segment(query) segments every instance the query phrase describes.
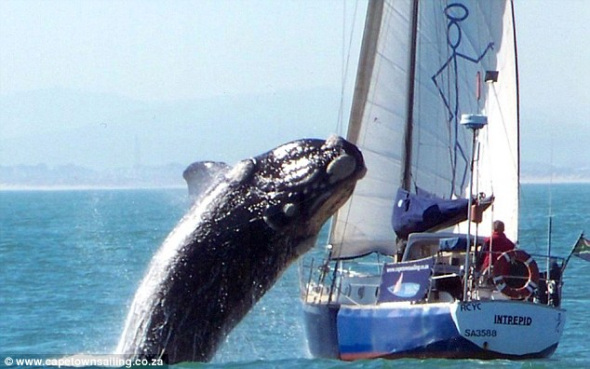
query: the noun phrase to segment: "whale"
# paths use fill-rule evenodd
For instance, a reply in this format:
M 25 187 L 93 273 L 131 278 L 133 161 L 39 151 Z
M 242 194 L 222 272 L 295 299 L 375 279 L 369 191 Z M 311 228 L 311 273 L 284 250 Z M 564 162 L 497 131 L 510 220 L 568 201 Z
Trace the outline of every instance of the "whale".
M 125 325 L 115 352 L 131 359 L 158 359 L 170 364 L 182 362 L 206 362 L 212 359 L 223 340 L 295 260 L 314 246 L 321 227 L 350 196 L 358 180 L 364 176 L 366 170 L 362 154 L 356 146 L 338 136 L 325 139 L 303 139 L 287 143 L 260 155 L 239 162 L 206 190 L 166 238 L 154 256 L 130 306 Z

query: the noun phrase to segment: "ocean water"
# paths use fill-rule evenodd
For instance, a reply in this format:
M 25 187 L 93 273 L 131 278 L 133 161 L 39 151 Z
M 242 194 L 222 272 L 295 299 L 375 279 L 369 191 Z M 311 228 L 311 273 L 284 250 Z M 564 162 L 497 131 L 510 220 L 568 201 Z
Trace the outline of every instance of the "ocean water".
M 186 191 L 179 189 L 161 190 L 6 191 L 0 193 L 0 365 L 4 365 L 5 358 L 35 355 L 52 358 L 78 354 L 103 354 L 112 352 L 117 344 L 131 300 L 151 258 L 163 240 L 189 207 Z M 573 257 L 564 276 L 563 306 L 568 312 L 565 332 L 556 353 L 549 359 L 524 361 L 432 360 L 376 360 L 347 363 L 334 360 L 312 359 L 308 353 L 304 335 L 296 266 L 291 267 L 230 335 L 212 362 L 184 364 L 175 367 L 218 368 L 459 368 L 467 367 L 502 368 L 571 368 L 590 367 L 590 345 L 586 342 L 590 331 L 590 318 L 587 312 L 590 302 L 590 290 L 587 278 L 590 273 L 590 264 Z M 552 243 L 553 254 L 565 257 L 584 228 L 590 235 L 590 184 L 524 184 L 522 190 L 520 233 L 520 245 L 529 252 L 546 253 L 549 213 L 553 222 Z M 325 231 L 320 238 L 325 239 Z

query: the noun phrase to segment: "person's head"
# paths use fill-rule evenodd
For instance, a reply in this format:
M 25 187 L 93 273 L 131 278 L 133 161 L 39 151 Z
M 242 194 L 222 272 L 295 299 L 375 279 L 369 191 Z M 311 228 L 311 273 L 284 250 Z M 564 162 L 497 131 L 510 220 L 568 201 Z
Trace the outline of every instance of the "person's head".
M 493 224 L 493 228 L 494 232 L 501 233 L 503 233 L 505 229 L 504 223 L 501 221 L 499 220 L 495 220 Z

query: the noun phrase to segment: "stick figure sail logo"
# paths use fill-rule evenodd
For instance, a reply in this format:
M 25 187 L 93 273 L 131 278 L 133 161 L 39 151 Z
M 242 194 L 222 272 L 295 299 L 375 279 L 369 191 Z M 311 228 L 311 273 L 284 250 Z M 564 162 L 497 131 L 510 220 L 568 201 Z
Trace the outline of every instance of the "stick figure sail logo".
M 447 21 L 447 45 L 449 50 L 449 56 L 436 73 L 431 77 L 447 110 L 447 124 L 450 142 L 449 149 L 449 157 L 453 174 L 451 185 L 451 194 L 453 194 L 458 184 L 460 189 L 465 189 L 468 170 L 468 148 L 464 148 L 458 139 L 459 119 L 461 113 L 460 88 L 459 79 L 462 63 L 468 63 L 479 64 L 484 57 L 494 46 L 494 42 L 489 42 L 485 48 L 477 55 L 468 55 L 460 51 L 465 30 L 461 27 L 469 16 L 469 10 L 464 4 L 451 3 L 444 10 Z M 457 172 L 462 168 L 461 174 Z

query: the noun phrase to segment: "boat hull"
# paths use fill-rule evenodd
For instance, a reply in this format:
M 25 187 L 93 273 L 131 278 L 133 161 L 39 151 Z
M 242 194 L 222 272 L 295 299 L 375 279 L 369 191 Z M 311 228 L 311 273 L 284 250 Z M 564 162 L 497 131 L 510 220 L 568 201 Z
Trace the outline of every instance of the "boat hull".
M 400 303 L 391 303 L 372 305 L 342 306 L 330 306 L 323 304 L 303 304 L 310 351 L 314 356 L 347 360 L 413 357 L 438 358 L 521 359 L 550 357 L 556 349 L 565 323 L 565 310 L 521 301 L 491 301 L 482 301 L 422 304 Z

